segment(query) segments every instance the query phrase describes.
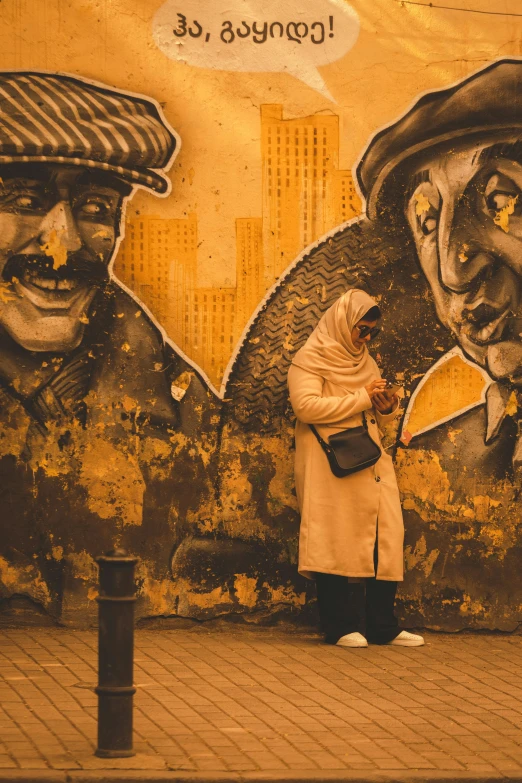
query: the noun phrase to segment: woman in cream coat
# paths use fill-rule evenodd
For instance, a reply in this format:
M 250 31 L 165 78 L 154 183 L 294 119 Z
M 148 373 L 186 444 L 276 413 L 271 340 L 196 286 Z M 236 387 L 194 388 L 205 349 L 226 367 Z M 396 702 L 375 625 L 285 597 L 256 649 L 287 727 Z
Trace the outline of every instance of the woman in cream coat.
M 397 582 L 403 580 L 403 521 L 399 493 L 391 457 L 384 451 L 375 465 L 342 478 L 333 476 L 327 458 L 309 425 L 313 423 L 323 440 L 344 429 L 361 426 L 364 411 L 370 436 L 380 445 L 379 427 L 398 413 L 398 397 L 386 391 L 377 365 L 368 352 L 367 344 L 376 333 L 380 311 L 374 300 L 363 290 L 350 289 L 328 310 L 305 344 L 296 354 L 288 375 L 291 405 L 297 418 L 296 429 L 295 481 L 301 516 L 299 546 L 299 573 L 316 581 L 320 617 L 327 642 L 345 647 L 366 647 L 368 643 L 421 646 L 424 638 L 399 629 L 394 613 Z M 364 613 L 366 617 L 366 638 L 359 632 Z

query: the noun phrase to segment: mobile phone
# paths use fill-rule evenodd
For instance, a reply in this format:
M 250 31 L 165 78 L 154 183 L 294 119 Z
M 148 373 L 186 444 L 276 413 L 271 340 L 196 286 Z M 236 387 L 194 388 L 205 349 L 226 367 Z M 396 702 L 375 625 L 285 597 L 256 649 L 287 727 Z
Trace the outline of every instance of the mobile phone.
M 385 391 L 390 397 L 399 392 L 402 388 L 402 386 L 397 384 L 389 384 L 391 385 L 385 387 Z

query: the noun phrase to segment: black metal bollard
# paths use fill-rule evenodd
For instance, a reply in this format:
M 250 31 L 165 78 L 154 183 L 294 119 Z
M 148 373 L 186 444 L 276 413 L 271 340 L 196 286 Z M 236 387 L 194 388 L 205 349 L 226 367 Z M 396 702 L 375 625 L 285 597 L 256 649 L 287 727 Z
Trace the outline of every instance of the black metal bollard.
M 98 696 L 98 746 L 94 754 L 103 758 L 127 757 L 135 755 L 133 748 L 133 696 L 135 692 L 133 681 L 134 608 L 135 596 L 134 568 L 138 559 L 128 556 L 124 549 L 116 549 L 96 559 L 99 566 L 99 613 L 98 686 L 95 690 Z

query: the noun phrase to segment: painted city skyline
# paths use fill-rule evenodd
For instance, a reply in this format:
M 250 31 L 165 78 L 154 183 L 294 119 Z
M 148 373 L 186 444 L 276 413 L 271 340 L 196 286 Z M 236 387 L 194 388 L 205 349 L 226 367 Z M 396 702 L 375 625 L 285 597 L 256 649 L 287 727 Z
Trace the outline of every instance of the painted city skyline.
M 355 188 L 351 171 L 339 169 L 339 116 L 321 114 L 289 119 L 283 119 L 283 106 L 279 104 L 261 105 L 261 216 L 237 217 L 235 221 L 236 282 L 234 286 L 204 287 L 198 279 L 198 234 L 197 213 L 191 213 L 185 218 L 167 218 L 144 214 L 134 216 L 127 221 L 125 236 L 114 264 L 114 272 L 148 307 L 174 342 L 204 370 L 215 386 L 219 386 L 229 359 L 246 324 L 267 290 L 301 251 L 331 229 L 361 213 L 361 203 Z

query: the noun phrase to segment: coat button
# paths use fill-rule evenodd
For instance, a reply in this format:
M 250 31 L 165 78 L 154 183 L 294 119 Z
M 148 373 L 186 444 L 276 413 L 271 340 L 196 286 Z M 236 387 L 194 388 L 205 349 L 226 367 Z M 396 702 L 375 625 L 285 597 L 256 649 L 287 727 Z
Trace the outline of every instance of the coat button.
M 376 420 L 372 418 L 372 419 L 369 421 L 373 424 L 377 423 L 374 421 Z
M 376 476 L 375 479 L 376 482 L 380 482 L 381 480 L 380 476 Z

